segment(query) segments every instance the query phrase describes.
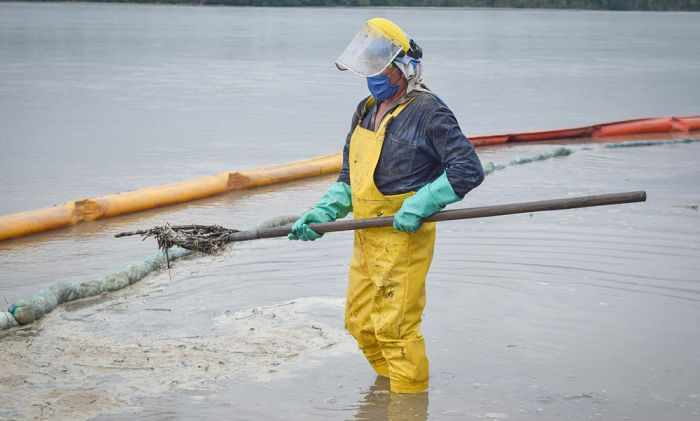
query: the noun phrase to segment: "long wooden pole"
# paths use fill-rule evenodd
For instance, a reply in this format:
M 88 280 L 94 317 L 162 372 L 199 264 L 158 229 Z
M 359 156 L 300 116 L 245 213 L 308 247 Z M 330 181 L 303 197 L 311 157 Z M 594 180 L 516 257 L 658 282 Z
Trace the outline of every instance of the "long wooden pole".
M 646 201 L 646 191 L 641 191 L 628 192 L 557 199 L 470 208 L 457 209 L 439 212 L 425 220 L 431 222 L 477 218 L 526 213 L 600 206 L 640 202 Z M 333 222 L 309 224 L 310 228 L 319 233 L 324 233 L 371 228 L 391 226 L 393 221 L 393 217 L 379 217 L 377 218 L 344 220 Z M 285 237 L 290 231 L 291 225 L 232 233 L 228 238 L 231 242 L 243 241 L 266 238 Z

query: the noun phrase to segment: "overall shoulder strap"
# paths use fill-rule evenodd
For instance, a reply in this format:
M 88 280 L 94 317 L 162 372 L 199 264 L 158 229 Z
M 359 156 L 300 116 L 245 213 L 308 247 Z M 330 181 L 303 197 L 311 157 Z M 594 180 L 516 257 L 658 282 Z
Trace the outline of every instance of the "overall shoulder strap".
M 370 95 L 364 101 L 364 103 L 362 109 L 359 114 L 358 117 L 357 125 L 361 125 L 362 121 L 364 120 L 371 109 L 375 102 L 374 97 Z

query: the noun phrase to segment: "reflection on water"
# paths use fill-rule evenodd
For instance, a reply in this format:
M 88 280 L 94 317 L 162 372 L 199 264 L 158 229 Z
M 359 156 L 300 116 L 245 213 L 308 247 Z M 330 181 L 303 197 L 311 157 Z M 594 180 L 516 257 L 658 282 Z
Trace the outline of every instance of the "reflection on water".
M 376 380 L 366 393 L 364 399 L 360 402 L 356 413 L 353 420 L 362 421 L 376 420 L 399 421 L 407 420 L 426 421 L 428 416 L 429 396 L 428 392 L 413 394 L 403 394 L 393 393 L 389 391 L 389 379 L 385 377 L 377 376 Z

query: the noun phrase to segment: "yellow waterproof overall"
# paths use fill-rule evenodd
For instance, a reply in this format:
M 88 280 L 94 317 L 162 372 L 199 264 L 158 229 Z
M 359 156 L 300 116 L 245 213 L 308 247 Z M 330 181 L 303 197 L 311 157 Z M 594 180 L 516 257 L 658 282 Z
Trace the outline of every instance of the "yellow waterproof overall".
M 425 343 L 419 329 L 425 302 L 425 279 L 432 260 L 435 237 L 435 223 L 424 223 L 416 233 L 397 232 L 391 227 L 357 230 L 354 239 L 354 250 L 350 266 L 345 318 L 345 327 L 357 341 L 366 358 L 379 375 L 389 377 L 391 392 L 414 393 L 427 390 L 429 366 L 425 350 Z M 358 219 L 394 215 L 400 208 L 404 200 L 416 192 L 388 196 L 381 193 L 374 183 L 374 174 L 381 152 L 387 124 L 409 104 L 410 99 L 385 116 L 376 132 L 356 126 L 350 139 L 349 164 L 354 218 Z

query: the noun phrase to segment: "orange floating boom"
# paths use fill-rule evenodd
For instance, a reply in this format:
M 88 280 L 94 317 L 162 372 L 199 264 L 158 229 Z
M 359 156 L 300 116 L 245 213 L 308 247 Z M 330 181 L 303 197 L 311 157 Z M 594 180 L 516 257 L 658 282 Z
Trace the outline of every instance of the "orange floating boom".
M 205 177 L 94 198 L 69 201 L 53 207 L 0 216 L 0 241 L 73 225 L 83 222 L 136 212 L 195 200 L 235 190 L 247 189 L 299 179 L 337 173 L 342 165 L 342 154 L 335 153 L 328 155 L 282 164 L 234 172 L 227 172 Z M 579 138 L 599 138 L 660 133 L 688 133 L 700 129 L 700 115 L 696 116 L 649 118 L 607 123 L 575 128 L 547 131 L 479 136 L 470 137 L 470 141 L 476 146 L 498 145 L 513 142 L 533 142 Z
M 687 133 L 700 129 L 700 115 L 696 116 L 648 118 L 606 123 L 582 127 L 545 131 L 508 134 L 486 135 L 470 137 L 470 141 L 476 146 L 496 145 L 513 142 L 532 142 L 554 140 L 582 138 L 605 138 L 609 137 L 661 133 Z

